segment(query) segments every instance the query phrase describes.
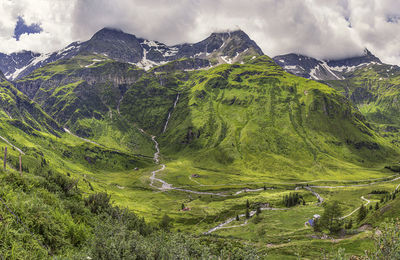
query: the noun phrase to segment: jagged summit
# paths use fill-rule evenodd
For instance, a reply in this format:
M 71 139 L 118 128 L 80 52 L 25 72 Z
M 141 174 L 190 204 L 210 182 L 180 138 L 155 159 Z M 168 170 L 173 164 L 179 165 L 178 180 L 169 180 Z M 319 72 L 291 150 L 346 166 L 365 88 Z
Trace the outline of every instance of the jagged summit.
M 135 35 L 130 34 L 123 31 L 119 29 L 107 27 L 105 27 L 101 29 L 94 34 L 89 41 L 98 40 L 103 40 L 108 39 L 112 40 L 114 38 L 115 40 L 123 38 L 129 39 L 130 38 L 136 38 Z
M 137 63 L 142 59 L 143 55 L 143 51 L 138 40 L 135 35 L 125 33 L 121 30 L 109 28 L 103 28 L 94 34 L 90 40 L 82 43 L 80 48 L 80 52 L 99 53 L 103 54 L 119 61 L 127 62 L 132 63 Z
M 288 72 L 298 76 L 318 80 L 330 80 L 345 79 L 345 73 L 350 72 L 356 69 L 372 64 L 382 64 L 382 62 L 367 49 L 365 49 L 362 55 L 341 59 L 321 60 L 303 55 L 290 53 L 285 55 L 280 55 L 273 58 L 275 62 Z
M 368 64 L 373 62 L 376 63 L 382 63 L 379 58 L 378 58 L 371 53 L 367 48 L 365 48 L 362 55 L 361 56 L 357 56 L 341 59 L 334 59 L 327 61 L 329 66 L 336 67 L 350 67 L 359 66 L 363 64 Z

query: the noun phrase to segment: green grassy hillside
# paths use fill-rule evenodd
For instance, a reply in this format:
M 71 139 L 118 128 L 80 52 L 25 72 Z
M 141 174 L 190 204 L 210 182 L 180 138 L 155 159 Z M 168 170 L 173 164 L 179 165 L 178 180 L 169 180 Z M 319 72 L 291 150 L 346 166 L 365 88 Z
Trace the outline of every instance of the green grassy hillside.
M 384 163 L 398 158 L 398 151 L 370 128 L 362 115 L 340 94 L 326 85 L 293 76 L 285 72 L 268 58 L 264 56 L 243 65 L 222 65 L 209 70 L 193 73 L 187 81 L 177 89 L 181 94 L 177 107 L 172 115 L 167 132 L 162 137 L 162 147 L 169 158 L 192 161 L 194 168 L 209 168 L 249 180 L 265 180 L 269 178 L 303 180 L 311 180 L 322 176 L 333 179 L 350 172 L 345 168 L 364 167 L 383 167 Z

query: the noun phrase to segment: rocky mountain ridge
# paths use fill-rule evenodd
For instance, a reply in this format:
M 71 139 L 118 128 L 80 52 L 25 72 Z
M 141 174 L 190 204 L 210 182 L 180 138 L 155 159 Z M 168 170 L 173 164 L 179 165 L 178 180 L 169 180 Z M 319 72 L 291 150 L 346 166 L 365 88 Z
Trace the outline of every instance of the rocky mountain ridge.
M 288 72 L 295 75 L 310 79 L 319 80 L 342 80 L 346 78 L 346 74 L 371 64 L 384 64 L 366 48 L 361 56 L 350 57 L 342 59 L 328 60 L 321 60 L 303 55 L 291 53 L 290 54 L 280 55 L 273 58 L 276 63 Z
M 197 43 L 191 44 L 187 43 L 170 46 L 156 41 L 139 38 L 134 35 L 126 33 L 120 30 L 109 28 L 104 28 L 94 34 L 90 40 L 83 42 L 74 42 L 63 49 L 56 52 L 45 54 L 40 54 L 27 51 L 13 53 L 9 55 L 0 53 L 0 69 L 9 80 L 17 80 L 29 74 L 33 71 L 49 63 L 62 59 L 68 59 L 80 54 L 90 53 L 101 54 L 114 60 L 133 64 L 146 70 L 176 60 L 184 58 L 191 58 L 205 60 L 202 62 L 197 62 L 195 67 L 189 67 L 186 69 L 192 69 L 202 67 L 208 67 L 212 65 L 242 61 L 246 57 L 254 57 L 264 54 L 260 48 L 247 34 L 240 30 L 231 32 L 217 33 L 213 33 L 207 38 Z

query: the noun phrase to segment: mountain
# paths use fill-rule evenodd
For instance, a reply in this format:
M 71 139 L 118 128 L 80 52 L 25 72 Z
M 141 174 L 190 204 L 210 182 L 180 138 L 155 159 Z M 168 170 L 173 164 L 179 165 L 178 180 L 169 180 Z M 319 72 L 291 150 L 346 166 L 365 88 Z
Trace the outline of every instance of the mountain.
M 273 58 L 276 63 L 290 73 L 305 78 L 317 80 L 340 80 L 346 78 L 345 74 L 355 70 L 366 66 L 370 64 L 382 64 L 382 62 L 367 49 L 365 49 L 363 55 L 359 56 L 342 59 L 332 60 L 320 60 L 302 55 L 293 53 L 284 55 L 280 55 Z
M 29 51 L 24 51 L 17 53 L 13 53 L 9 55 L 0 53 L 0 71 L 1 69 L 9 80 L 14 80 L 21 77 L 27 75 L 34 70 L 49 63 L 53 62 L 60 59 L 66 59 L 71 57 L 77 54 L 79 49 L 79 42 L 74 42 L 69 45 L 65 48 L 57 52 L 45 54 L 34 53 Z
M 31 52 L 32 51 L 23 51 L 21 52 L 13 53 L 9 55 L 1 53 L 0 54 L 0 70 L 4 72 L 6 74 L 7 78 L 11 79 L 16 77 L 20 72 L 22 70 L 28 65 L 32 63 L 40 54 Z
M 169 156 L 174 157 L 181 152 L 190 150 L 191 160 L 198 154 L 210 154 L 208 158 L 219 162 L 227 160 L 228 164 L 237 165 L 252 163 L 261 170 L 260 156 L 272 156 L 270 162 L 274 164 L 277 157 L 285 158 L 289 165 L 295 165 L 301 154 L 309 159 L 302 159 L 302 171 L 308 172 L 314 161 L 330 161 L 330 157 L 358 164 L 363 157 L 368 157 L 370 164 L 378 158 L 383 159 L 391 148 L 370 129 L 360 113 L 352 108 L 349 102 L 337 92 L 323 84 L 306 83 L 305 79 L 299 78 L 286 73 L 267 56 L 262 56 L 240 63 L 218 65 L 209 70 L 187 71 L 174 65 L 187 59 L 173 61 L 146 71 L 132 64 L 120 62 L 100 54 L 82 54 L 69 59 L 63 59 L 47 65 L 16 81 L 16 86 L 62 125 L 80 136 L 98 141 L 109 139 L 108 144 L 116 148 L 121 145 L 107 132 L 95 130 L 94 124 L 106 128 L 111 127 L 116 134 L 126 137 L 128 127 L 122 127 L 121 123 L 134 125 L 156 134 L 163 134 L 171 109 L 179 93 L 179 102 L 169 124 L 173 130 L 165 132 L 168 142 L 163 140 L 162 144 L 169 152 Z M 141 144 L 147 145 L 135 127 L 128 135 L 136 136 Z M 129 150 L 135 151 L 138 147 L 122 145 Z M 277 131 L 283 124 L 288 126 L 285 131 Z M 199 164 L 204 163 L 205 157 L 197 160 Z M 352 155 L 343 157 L 350 150 Z M 292 136 L 283 142 L 284 136 Z M 138 150 L 150 150 L 147 146 Z M 243 166 L 232 166 L 241 170 Z
M 400 112 L 400 106 L 398 101 L 400 100 L 400 67 L 395 65 L 381 64 L 370 64 L 351 72 L 345 74 L 345 80 L 334 80 L 324 81 L 326 84 L 339 91 L 351 101 L 367 119 L 371 126 L 383 136 L 389 139 L 393 144 L 400 145 L 399 139 L 400 137 L 400 121 L 398 115 Z
M 296 174 L 296 167 L 301 173 L 302 178 L 318 175 L 313 169 L 315 162 L 323 168 L 330 164 L 341 164 L 337 160 L 358 164 L 367 158 L 370 163 L 375 161 L 374 156 L 389 156 L 393 148 L 380 137 L 370 128 L 362 115 L 356 110 L 346 98 L 328 86 L 293 76 L 285 72 L 265 55 L 241 65 L 223 65 L 197 74 L 189 79 L 187 85 L 192 87 L 181 93 L 178 104 L 169 123 L 170 128 L 166 131 L 161 143 L 172 158 L 182 157 L 186 160 L 193 160 L 196 167 L 207 167 L 207 165 L 222 165 L 218 169 L 228 176 L 230 172 L 240 172 L 241 177 L 251 178 L 254 172 L 263 172 L 267 175 L 279 174 L 281 180 Z M 120 106 L 126 106 L 130 99 L 125 99 Z M 285 175 L 279 172 L 285 167 Z
M 383 63 L 368 50 L 366 48 L 363 55 L 361 56 L 337 60 L 319 60 L 306 56 L 295 54 L 282 55 L 274 58 L 275 62 L 288 72 L 295 75 L 310 79 L 318 80 L 337 90 L 349 99 L 351 102 L 366 118 L 371 127 L 381 135 L 394 144 L 399 146 L 400 130 L 400 122 L 397 115 L 400 113 L 400 107 L 398 101 L 400 97 L 399 87 L 400 83 L 400 67 Z
M 104 28 L 92 35 L 92 38 L 85 42 L 76 42 L 72 43 L 62 50 L 53 53 L 45 54 L 37 54 L 30 52 L 13 53 L 9 55 L 0 53 L 0 68 L 8 79 L 15 80 L 24 77 L 36 69 L 41 67 L 49 63 L 62 59 L 68 59 L 80 54 L 90 53 L 102 55 L 121 62 L 131 63 L 147 70 L 155 66 L 166 64 L 167 62 L 184 58 L 192 58 L 205 60 L 196 64 L 202 67 L 207 67 L 222 63 L 241 62 L 243 59 L 264 54 L 254 41 L 251 40 L 247 34 L 240 30 L 231 32 L 219 33 L 214 33 L 204 40 L 200 42 L 192 44 L 181 44 L 172 46 L 168 46 L 160 42 L 138 38 L 134 35 L 126 33 L 120 30 L 108 28 Z M 192 67 L 190 63 L 186 69 L 200 68 L 198 66 Z

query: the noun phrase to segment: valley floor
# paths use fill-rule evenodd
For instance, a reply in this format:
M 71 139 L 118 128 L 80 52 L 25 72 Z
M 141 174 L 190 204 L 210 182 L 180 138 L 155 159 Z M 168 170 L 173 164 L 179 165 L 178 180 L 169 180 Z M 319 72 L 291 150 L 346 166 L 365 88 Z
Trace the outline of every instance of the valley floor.
M 312 258 L 320 255 L 322 250 L 330 251 L 344 247 L 349 254 L 361 254 L 370 247 L 372 242 L 370 229 L 365 230 L 357 229 L 350 231 L 351 235 L 332 237 L 314 233 L 313 229 L 304 224 L 316 214 L 322 215 L 323 210 L 322 201 L 340 200 L 343 208 L 343 220 L 355 219 L 356 213 L 361 204 L 368 206 L 380 201 L 380 196 L 370 194 L 374 190 L 383 190 L 392 191 L 400 187 L 400 176 L 384 169 L 353 169 L 360 172 L 356 175 L 346 175 L 339 179 L 334 175 L 315 180 L 287 180 L 255 177 L 251 179 L 246 176 L 240 182 L 240 176 L 234 176 L 221 172 L 193 167 L 186 161 L 164 161 L 155 136 L 149 136 L 155 144 L 154 165 L 153 169 L 144 169 L 100 175 L 97 178 L 112 195 L 117 204 L 128 207 L 149 220 L 157 222 L 165 213 L 174 219 L 174 229 L 199 234 L 218 236 L 241 241 L 251 241 L 272 258 L 280 258 L 286 256 Z M 282 197 L 295 192 L 303 196 L 306 204 L 287 208 L 282 203 Z M 248 200 L 250 205 L 249 216 L 246 219 L 246 204 Z M 261 213 L 256 217 L 256 207 L 260 207 Z

